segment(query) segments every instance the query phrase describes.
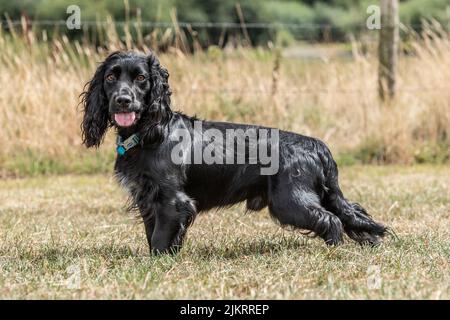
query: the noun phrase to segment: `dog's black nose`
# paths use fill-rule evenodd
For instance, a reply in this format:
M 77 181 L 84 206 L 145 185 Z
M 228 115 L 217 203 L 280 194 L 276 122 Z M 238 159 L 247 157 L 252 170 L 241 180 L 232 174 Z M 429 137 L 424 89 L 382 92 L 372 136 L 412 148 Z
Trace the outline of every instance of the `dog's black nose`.
M 122 107 L 126 107 L 131 104 L 132 100 L 130 96 L 126 95 L 121 95 L 115 98 L 116 103 Z

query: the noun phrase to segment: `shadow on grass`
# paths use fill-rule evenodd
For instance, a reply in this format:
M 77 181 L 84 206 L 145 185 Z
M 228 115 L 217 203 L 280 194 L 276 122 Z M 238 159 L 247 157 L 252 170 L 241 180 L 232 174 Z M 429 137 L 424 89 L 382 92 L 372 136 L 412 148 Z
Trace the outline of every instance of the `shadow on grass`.
M 292 235 L 278 237 L 274 236 L 251 239 L 236 238 L 228 241 L 224 240 L 202 242 L 194 240 L 188 241 L 178 254 L 151 255 L 146 243 L 133 246 L 118 244 L 108 244 L 89 246 L 73 246 L 53 244 L 34 249 L 24 245 L 18 245 L 15 249 L 16 255 L 11 255 L 11 249 L 0 248 L 0 256 L 9 258 L 11 264 L 18 260 L 37 266 L 42 266 L 50 264 L 60 267 L 67 266 L 68 263 L 81 259 L 102 262 L 112 266 L 119 265 L 126 260 L 133 260 L 139 263 L 162 264 L 171 263 L 186 259 L 201 260 L 208 261 L 212 259 L 221 259 L 232 260 L 247 257 L 254 257 L 275 256 L 281 254 L 289 254 L 301 249 L 305 255 L 321 253 L 331 259 L 339 259 L 355 252 L 361 254 L 370 252 L 371 255 L 384 250 L 388 247 L 400 252 L 413 248 L 420 251 L 425 248 L 427 243 L 435 243 L 433 240 L 414 237 L 398 240 L 389 240 L 377 247 L 361 246 L 349 241 L 341 247 L 327 247 L 322 241 L 316 242 L 305 236 Z
M 16 255 L 11 256 L 10 248 L 6 249 L 0 249 L 0 256 L 9 257 L 14 261 L 21 260 L 36 266 L 50 264 L 61 267 L 66 266 L 68 262 L 80 259 L 88 259 L 102 261 L 108 264 L 120 263 L 120 261 L 132 259 L 156 262 L 174 262 L 186 258 L 186 256 L 196 259 L 209 260 L 212 258 L 223 259 L 238 259 L 243 257 L 254 256 L 274 255 L 291 250 L 297 250 L 301 248 L 304 250 L 310 250 L 307 244 L 308 240 L 306 237 L 291 236 L 293 237 L 266 238 L 262 238 L 251 240 L 237 238 L 229 242 L 220 241 L 213 243 L 199 243 L 196 241 L 186 243 L 180 253 L 176 254 L 151 255 L 146 244 L 130 247 L 129 245 L 113 244 L 95 245 L 90 247 L 61 245 L 55 243 L 37 248 L 30 248 L 29 246 L 19 245 L 15 248 Z
M 189 253 L 204 259 L 210 259 L 211 257 L 227 259 L 236 259 L 247 256 L 261 256 L 269 254 L 272 255 L 291 250 L 297 250 L 301 248 L 307 248 L 308 237 L 290 236 L 292 237 L 266 238 L 262 238 L 251 240 L 244 240 L 237 238 L 228 243 L 220 242 L 215 243 L 201 244 L 188 248 Z
M 58 244 L 54 243 L 52 245 L 34 249 L 26 247 L 17 247 L 15 251 L 18 253 L 17 256 L 12 258 L 31 262 L 35 265 L 44 264 L 48 263 L 53 264 L 67 263 L 67 260 L 80 259 L 93 259 L 107 261 L 119 260 L 139 257 L 143 257 L 145 254 L 141 248 L 132 248 L 126 245 L 115 245 L 109 244 L 89 247 L 75 246 L 73 247 L 65 245 L 58 246 Z M 11 256 L 9 248 L 8 250 L 0 249 L 0 256 Z

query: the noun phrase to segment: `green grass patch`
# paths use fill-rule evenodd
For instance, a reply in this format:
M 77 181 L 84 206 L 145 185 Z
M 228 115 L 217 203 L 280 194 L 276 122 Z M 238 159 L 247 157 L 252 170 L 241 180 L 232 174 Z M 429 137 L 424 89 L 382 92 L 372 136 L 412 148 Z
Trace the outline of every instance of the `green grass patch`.
M 425 163 L 436 164 L 448 163 L 450 160 L 450 142 L 444 141 L 434 144 L 428 144 L 422 147 L 417 150 L 414 156 L 415 162 L 421 164 Z
M 112 150 L 103 150 L 87 151 L 65 155 L 60 155 L 56 156 L 47 154 L 33 150 L 27 149 L 26 151 L 14 154 L 5 159 L 0 162 L 0 168 L 8 174 L 16 176 L 35 176 L 40 175 L 71 174 L 87 174 L 111 172 L 115 157 L 115 152 Z
M 99 150 L 84 150 L 64 155 L 52 155 L 29 149 L 14 154 L 5 158 L 0 159 L 0 173 L 6 176 L 31 177 L 35 176 L 46 175 L 81 174 L 95 174 L 108 173 L 112 172 L 116 155 L 113 149 L 108 149 L 104 148 Z M 377 140 L 370 139 L 365 141 L 355 148 L 338 152 L 334 155 L 338 166 L 349 166 L 367 164 L 385 164 L 385 148 L 382 143 Z M 417 149 L 413 163 L 439 165 L 450 163 L 450 151 L 447 144 L 442 143 L 434 145 L 427 145 Z M 223 99 L 223 104 L 231 118 L 238 116 L 233 112 L 240 112 L 249 108 L 234 108 L 235 104 Z
M 389 156 L 387 152 L 387 146 L 380 140 L 374 138 L 370 138 L 365 140 L 355 148 L 342 151 L 336 155 L 336 162 L 341 166 L 360 164 L 378 164 L 380 165 L 394 162 L 399 159 L 389 159 Z M 431 142 L 421 146 L 416 147 L 413 160 L 413 164 L 425 164 L 440 165 L 450 163 L 450 147 L 448 142 L 444 141 L 440 141 L 436 143 Z

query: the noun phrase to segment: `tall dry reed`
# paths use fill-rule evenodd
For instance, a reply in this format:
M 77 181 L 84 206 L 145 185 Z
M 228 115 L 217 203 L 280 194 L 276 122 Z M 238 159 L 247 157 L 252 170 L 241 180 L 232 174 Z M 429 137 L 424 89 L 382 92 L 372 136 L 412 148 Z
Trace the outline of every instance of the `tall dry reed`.
M 408 44 L 409 54 L 400 56 L 398 88 L 398 96 L 388 104 L 381 104 L 377 97 L 377 61 L 371 50 L 362 56 L 356 49 L 351 60 L 334 59 L 323 61 L 289 59 L 262 49 L 241 49 L 222 51 L 214 47 L 204 52 L 199 50 L 193 55 L 185 55 L 175 47 L 159 55 L 162 64 L 169 69 L 175 109 L 209 119 L 263 124 L 318 137 L 326 141 L 335 153 L 366 152 L 369 160 L 396 163 L 409 163 L 435 157 L 436 146 L 445 152 L 449 147 L 450 118 L 450 35 L 438 26 L 426 28 L 423 36 L 414 38 Z M 147 50 L 158 37 L 147 38 L 147 43 L 139 36 L 140 41 L 121 41 L 111 27 L 106 40 L 107 47 L 102 49 L 81 41 L 71 42 L 65 35 L 51 40 L 30 30 L 8 33 L 0 30 L 0 165 L 25 152 L 33 152 L 57 159 L 73 159 L 86 152 L 81 145 L 79 125 L 81 116 L 78 104 L 83 85 L 90 79 L 97 65 L 110 51 L 120 49 L 137 49 L 132 45 L 137 42 L 140 49 Z M 112 150 L 112 138 L 110 133 L 102 150 Z

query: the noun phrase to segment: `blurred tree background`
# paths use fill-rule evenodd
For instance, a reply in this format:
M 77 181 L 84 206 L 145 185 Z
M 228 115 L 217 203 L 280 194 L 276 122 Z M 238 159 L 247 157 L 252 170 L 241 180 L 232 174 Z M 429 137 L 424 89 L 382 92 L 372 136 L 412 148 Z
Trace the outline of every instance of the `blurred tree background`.
M 145 22 L 173 23 L 175 15 L 178 22 L 217 23 L 208 27 L 196 25 L 194 35 L 202 46 L 213 44 L 225 44 L 235 34 L 242 35 L 237 5 L 239 5 L 246 23 L 250 24 L 267 23 L 281 23 L 281 26 L 264 27 L 256 25 L 248 27 L 248 37 L 253 45 L 266 44 L 269 40 L 285 46 L 296 40 L 331 41 L 346 41 L 349 34 L 358 35 L 366 31 L 365 25 L 368 14 L 366 10 L 369 5 L 380 3 L 376 0 L 238 0 L 130 0 L 126 1 L 116 0 L 102 0 L 98 1 L 84 0 L 0 0 L 3 26 L 7 26 L 6 18 L 16 21 L 24 17 L 29 20 L 46 21 L 39 26 L 51 30 L 53 21 L 64 21 L 67 17 L 66 8 L 74 3 L 80 7 L 82 21 L 105 21 L 109 15 L 117 22 L 128 20 L 131 22 L 139 20 L 144 21 L 144 32 L 151 32 L 152 25 L 145 26 Z M 400 16 L 401 22 L 420 31 L 422 19 L 434 19 L 446 26 L 450 18 L 450 0 L 400 0 Z M 80 31 L 67 32 L 70 38 L 78 37 L 83 33 Z M 220 23 L 236 23 L 225 29 Z M 188 30 L 187 26 L 180 27 Z

